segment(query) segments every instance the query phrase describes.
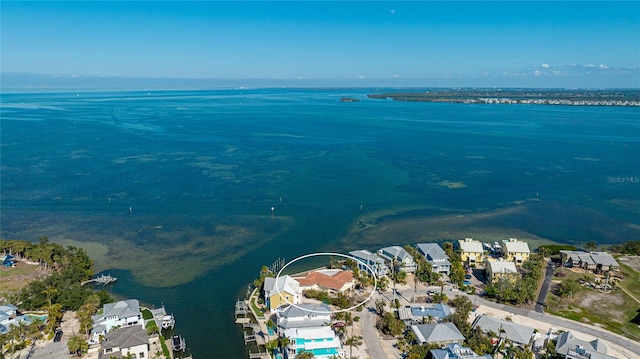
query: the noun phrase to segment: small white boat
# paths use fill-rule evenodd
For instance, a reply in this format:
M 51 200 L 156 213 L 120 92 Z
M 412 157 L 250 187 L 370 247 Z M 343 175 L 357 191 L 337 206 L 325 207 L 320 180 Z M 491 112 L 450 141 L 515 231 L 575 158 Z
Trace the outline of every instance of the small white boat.
M 166 315 L 162 317 L 161 327 L 166 330 L 167 329 L 173 329 L 173 328 L 175 324 L 175 320 L 173 316 L 174 315 Z
M 184 338 L 183 338 L 179 335 L 175 335 L 172 337 L 171 344 L 172 350 L 175 352 L 185 351 L 186 350 L 186 346 Z

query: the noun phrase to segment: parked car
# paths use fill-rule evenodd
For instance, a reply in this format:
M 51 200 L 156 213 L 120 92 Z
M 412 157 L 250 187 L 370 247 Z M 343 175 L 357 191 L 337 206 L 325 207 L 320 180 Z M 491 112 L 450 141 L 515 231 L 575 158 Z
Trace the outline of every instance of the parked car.
M 55 332 L 54 338 L 53 340 L 54 342 L 58 342 L 61 341 L 63 333 L 63 331 L 62 330 L 58 328 Z

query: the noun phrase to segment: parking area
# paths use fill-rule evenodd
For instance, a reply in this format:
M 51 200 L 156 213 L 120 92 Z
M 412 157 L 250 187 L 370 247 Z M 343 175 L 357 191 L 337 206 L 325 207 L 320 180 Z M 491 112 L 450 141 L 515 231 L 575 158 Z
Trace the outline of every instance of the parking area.
M 484 266 L 477 266 L 474 268 L 470 268 L 470 272 L 467 274 L 471 275 L 470 281 L 472 286 L 476 287 L 476 293 L 482 293 L 485 284 L 488 280 L 484 272 Z

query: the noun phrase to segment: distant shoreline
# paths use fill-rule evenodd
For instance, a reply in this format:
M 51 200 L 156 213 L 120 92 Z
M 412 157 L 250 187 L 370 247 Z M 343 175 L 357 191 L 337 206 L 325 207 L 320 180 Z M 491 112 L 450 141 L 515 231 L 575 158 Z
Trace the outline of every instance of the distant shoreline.
M 633 107 L 640 106 L 640 90 L 570 90 L 514 89 L 497 89 L 493 90 L 483 89 L 453 89 L 437 90 L 418 92 L 402 92 L 371 94 L 367 95 L 368 98 L 377 99 L 391 99 L 395 101 L 452 103 L 479 104 L 523 104 L 546 105 L 582 106 L 628 106 Z

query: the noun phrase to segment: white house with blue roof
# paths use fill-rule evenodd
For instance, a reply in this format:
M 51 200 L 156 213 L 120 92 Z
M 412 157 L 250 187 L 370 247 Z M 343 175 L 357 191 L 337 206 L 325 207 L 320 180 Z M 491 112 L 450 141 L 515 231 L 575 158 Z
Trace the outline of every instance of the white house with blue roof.
M 449 276 L 450 272 L 451 263 L 448 256 L 444 250 L 436 243 L 417 243 L 416 246 L 420 252 L 424 255 L 427 262 L 431 264 L 434 272 L 447 274 Z

